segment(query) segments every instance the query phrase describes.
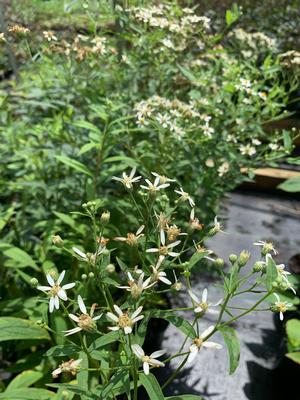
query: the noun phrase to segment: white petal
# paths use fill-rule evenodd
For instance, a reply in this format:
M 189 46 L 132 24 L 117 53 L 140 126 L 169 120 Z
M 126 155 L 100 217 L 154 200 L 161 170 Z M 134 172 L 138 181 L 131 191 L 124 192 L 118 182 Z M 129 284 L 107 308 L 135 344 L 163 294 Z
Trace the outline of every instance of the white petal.
M 168 255 L 172 257 L 176 257 L 180 255 L 180 253 L 174 252 L 169 252 Z
M 65 270 L 63 270 L 60 275 L 57 281 L 57 285 L 60 285 L 64 278 L 65 274 Z
M 200 303 L 200 299 L 191 291 L 189 289 L 189 292 L 188 292 L 190 296 L 192 299 L 193 300 L 197 303 Z
M 132 179 L 136 172 L 136 167 L 133 167 L 129 176 L 131 179 Z
M 202 298 L 202 302 L 206 303 L 207 302 L 207 298 L 208 292 L 206 287 L 203 291 Z
M 141 225 L 138 230 L 137 229 L 136 236 L 137 236 L 144 230 L 145 226 L 146 225 Z
M 177 241 L 176 241 L 168 245 L 167 248 L 169 249 L 174 247 L 181 243 L 181 241 L 179 240 Z
M 144 318 L 144 315 L 141 315 L 137 317 L 132 319 L 132 320 L 134 323 Z
M 194 360 L 198 353 L 198 349 L 199 350 L 197 346 L 195 345 L 191 345 L 189 350 L 190 352 L 190 353 L 187 360 L 188 363 L 192 362 Z
M 82 328 L 78 327 L 72 329 L 65 331 L 64 330 L 65 334 L 64 336 L 68 336 L 76 333 L 82 330 Z
M 50 291 L 52 288 L 53 287 L 45 286 L 37 286 L 37 289 L 43 291 Z
M 280 320 L 282 321 L 284 318 L 284 316 L 282 312 L 280 312 Z
M 125 241 L 128 239 L 124 237 L 115 237 L 114 240 L 117 241 Z
M 148 375 L 149 373 L 149 364 L 146 362 L 143 363 L 143 368 L 145 375 Z
M 200 306 L 197 306 L 194 310 L 195 313 L 201 313 L 203 310 L 204 309 Z
M 87 260 L 87 258 L 86 254 L 82 252 L 82 251 L 75 247 L 72 247 L 72 250 L 78 255 L 85 260 Z
M 213 307 L 220 305 L 222 303 L 223 299 L 218 300 L 216 303 L 210 305 L 213 306 L 215 306 Z
M 119 316 L 122 316 L 123 314 L 122 309 L 121 311 L 120 307 L 118 307 L 115 303 L 113 306 L 116 312 Z
M 67 296 L 66 292 L 62 289 L 60 289 L 57 294 L 59 298 L 60 298 L 65 301 L 67 300 Z
M 164 367 L 165 365 L 165 364 L 158 360 L 150 358 L 150 361 L 149 359 L 150 364 L 157 366 L 159 366 Z
M 276 296 L 277 301 L 280 301 L 280 299 L 277 293 L 274 293 L 275 298 Z
M 157 358 L 161 356 L 166 353 L 166 350 L 159 350 L 154 352 L 149 356 L 152 358 Z
M 62 289 L 67 289 L 65 290 L 73 288 L 76 284 L 75 282 L 71 282 L 73 283 L 66 284 L 62 286 Z
M 52 313 L 54 309 L 54 297 L 51 297 L 49 303 L 49 312 Z
M 214 315 L 220 314 L 219 313 L 219 311 L 217 310 L 213 310 L 215 309 L 208 308 L 207 311 L 207 313 Z
M 74 321 L 78 323 L 79 322 L 79 318 L 75 315 L 73 314 L 69 314 L 69 317 Z
M 78 304 L 80 309 L 83 314 L 87 314 L 87 310 L 82 298 L 79 294 L 78 296 Z
M 119 326 L 115 326 L 113 327 L 108 327 L 109 330 L 113 331 L 117 331 L 121 328 Z
M 172 283 L 170 280 L 164 277 L 161 276 L 160 275 L 159 280 L 168 285 L 171 285 Z
M 162 245 L 165 246 L 165 234 L 162 228 L 160 231 L 160 240 Z
M 54 304 L 56 309 L 58 310 L 59 308 L 59 298 L 60 297 L 56 296 L 54 298 Z
M 138 358 L 142 358 L 145 354 L 143 349 L 142 348 L 142 347 L 137 344 L 133 344 L 131 347 L 134 353 Z
M 202 346 L 207 348 L 211 348 L 222 349 L 222 345 L 218 344 L 218 343 L 206 341 L 207 342 L 203 342 Z
M 95 321 L 99 320 L 102 316 L 104 314 L 100 314 L 100 315 L 93 317 L 92 319 Z
M 139 307 L 135 310 L 131 316 L 132 320 L 133 319 L 138 316 L 141 312 L 143 308 L 141 305 L 140 307 Z
M 119 320 L 117 316 L 110 312 L 107 312 L 106 316 L 115 322 L 118 322 Z
M 55 285 L 55 284 L 54 280 L 50 274 L 47 274 L 46 277 L 48 282 L 51 287 Z
M 124 333 L 127 334 L 128 334 L 132 333 L 132 328 L 128 326 L 125 326 L 124 329 Z
M 214 326 L 209 326 L 208 328 L 204 330 L 204 331 L 200 336 L 200 338 L 205 338 L 213 332 L 214 328 Z
M 149 253 L 159 252 L 159 249 L 157 248 L 149 248 L 151 249 L 147 249 L 146 252 Z

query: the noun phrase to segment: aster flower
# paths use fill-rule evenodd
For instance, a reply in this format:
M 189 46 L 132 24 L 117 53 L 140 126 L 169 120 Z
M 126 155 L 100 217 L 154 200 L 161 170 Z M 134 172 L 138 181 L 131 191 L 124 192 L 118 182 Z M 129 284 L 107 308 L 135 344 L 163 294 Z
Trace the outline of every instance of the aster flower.
M 87 262 L 93 264 L 95 264 L 97 257 L 98 256 L 106 249 L 105 245 L 103 246 L 101 245 L 98 250 L 97 253 L 85 253 L 76 247 L 72 247 L 72 249 L 76 255 L 80 258 L 81 261 Z
M 132 344 L 131 348 L 133 352 L 139 360 L 140 359 L 143 363 L 143 369 L 145 374 L 148 375 L 150 366 L 155 367 L 163 367 L 166 365 L 163 363 L 156 359 L 161 356 L 167 352 L 165 350 L 161 350 L 153 352 L 150 356 L 145 355 L 145 353 L 141 346 L 137 344 Z
M 214 326 L 209 326 L 198 338 L 194 339 L 193 343 L 190 347 L 189 350 L 190 354 L 189 354 L 187 362 L 191 362 L 194 360 L 198 353 L 201 347 L 210 348 L 221 349 L 222 345 L 219 344 L 214 342 L 207 341 L 206 338 L 213 332 L 214 328 Z
M 144 189 L 149 191 L 150 193 L 154 193 L 171 185 L 168 183 L 160 184 L 160 176 L 156 177 L 153 183 L 150 180 L 146 179 L 145 178 L 145 182 L 149 185 L 148 186 L 142 185 L 139 186 Z
M 163 175 L 161 175 L 155 172 L 151 172 L 151 174 L 157 178 L 158 176 L 160 184 L 164 184 L 170 182 L 176 182 L 176 180 L 175 179 L 171 179 Z
M 99 320 L 101 318 L 102 314 L 99 315 L 94 317 L 93 316 L 96 305 L 97 304 L 93 304 L 90 310 L 90 313 L 88 314 L 86 307 L 81 296 L 79 294 L 78 297 L 78 304 L 79 308 L 82 313 L 78 316 L 77 316 L 73 314 L 69 314 L 69 316 L 72 320 L 76 322 L 78 326 L 75 328 L 65 331 L 65 336 L 71 335 L 76 333 L 82 330 L 91 332 L 96 330 L 96 326 L 95 321 Z
M 115 322 L 116 326 L 111 327 L 107 328 L 113 331 L 117 331 L 121 329 L 123 329 L 125 334 L 129 334 L 132 332 L 132 328 L 135 323 L 140 320 L 144 318 L 144 315 L 139 315 L 142 311 L 143 307 L 141 306 L 136 309 L 131 315 L 130 315 L 127 310 L 124 314 L 123 312 L 117 305 L 113 305 L 116 314 L 109 312 L 106 314 L 108 318 Z
M 80 364 L 82 360 L 83 359 L 73 360 L 75 359 L 71 359 L 68 361 L 64 362 L 59 365 L 59 367 L 52 372 L 52 376 L 53 378 L 57 378 L 60 374 L 65 372 L 69 373 L 74 376 L 76 375 L 80 368 Z
M 128 286 L 119 286 L 120 289 L 125 289 L 130 292 L 133 298 L 137 298 L 141 295 L 143 291 L 153 286 L 157 282 L 155 282 L 151 284 L 150 285 L 151 277 L 148 278 L 144 281 L 143 282 L 144 277 L 144 273 L 140 273 L 138 280 L 134 280 L 130 272 L 128 272 L 128 278 L 129 278 L 128 282 Z
M 195 206 L 195 203 L 191 197 L 186 191 L 185 193 L 181 187 L 180 190 L 174 190 L 176 193 L 180 195 L 180 200 L 184 201 L 188 201 L 190 206 L 193 207 Z
M 194 309 L 194 313 L 199 313 L 204 312 L 202 313 L 218 314 L 218 310 L 211 309 L 211 307 L 215 307 L 221 304 L 222 300 L 221 298 L 217 303 L 213 304 L 207 302 L 208 292 L 207 288 L 206 287 L 203 291 L 201 300 L 191 291 L 189 291 L 189 294 L 192 299 L 196 304 L 196 306 Z
M 151 248 L 145 251 L 148 253 L 154 253 L 158 252 L 160 255 L 160 256 L 162 259 L 167 256 L 176 257 L 180 255 L 180 253 L 173 252 L 172 249 L 181 243 L 179 240 L 166 245 L 165 233 L 162 229 L 160 232 L 160 238 L 161 246 L 158 248 Z
M 65 275 L 65 271 L 66 270 L 62 271 L 58 278 L 56 282 L 54 280 L 50 274 L 45 275 L 50 286 L 37 286 L 37 289 L 42 291 L 46 293 L 50 297 L 49 306 L 49 312 L 52 313 L 54 309 L 54 306 L 58 311 L 59 307 L 59 299 L 60 299 L 66 302 L 67 298 L 66 290 L 74 287 L 76 283 L 69 283 L 62 286 L 61 285 Z
M 271 306 L 271 310 L 275 312 L 279 312 L 281 322 L 284 318 L 284 315 L 283 315 L 288 309 L 289 308 L 293 306 L 292 304 L 285 301 L 281 301 L 280 298 L 277 293 L 274 293 L 274 297 L 275 296 L 277 301 Z
M 138 242 L 138 240 L 145 234 L 142 234 L 143 231 L 145 227 L 144 225 L 143 225 L 139 227 L 135 234 L 133 233 L 127 233 L 127 237 L 115 237 L 113 240 L 126 242 L 129 246 L 136 246 Z
M 112 179 L 113 179 L 120 182 L 128 189 L 132 189 L 134 183 L 138 182 L 142 177 L 140 176 L 134 176 L 136 172 L 136 168 L 134 167 L 131 171 L 130 175 L 129 176 L 124 172 L 123 171 L 122 178 L 113 176 Z
M 204 225 L 200 223 L 198 218 L 195 218 L 195 210 L 193 207 L 190 214 L 190 218 L 189 223 L 192 230 L 202 230 L 204 226 Z
M 168 285 L 170 285 L 173 283 L 168 279 L 166 277 L 166 272 L 162 271 L 159 271 L 159 269 L 163 260 L 163 258 L 159 257 L 159 259 L 155 267 L 153 266 L 151 266 L 151 267 L 153 271 L 152 276 L 152 280 L 156 282 L 160 281 Z
M 271 242 L 264 241 L 262 240 L 257 241 L 259 242 L 252 243 L 257 246 L 261 246 L 262 248 L 262 252 L 265 256 L 268 252 L 269 253 L 273 252 L 274 255 L 280 254 L 279 253 L 274 247 L 273 243 Z

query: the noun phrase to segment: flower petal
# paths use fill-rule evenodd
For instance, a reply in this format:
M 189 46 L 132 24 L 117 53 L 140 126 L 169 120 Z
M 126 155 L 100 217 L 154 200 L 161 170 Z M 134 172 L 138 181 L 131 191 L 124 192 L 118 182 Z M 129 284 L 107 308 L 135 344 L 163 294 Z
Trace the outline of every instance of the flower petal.
M 157 351 L 156 351 L 151 354 L 150 355 L 151 358 L 157 358 L 165 354 L 166 352 L 166 350 L 159 350 Z
M 208 292 L 206 287 L 203 291 L 202 296 L 202 302 L 206 303 L 207 302 L 207 298 Z
M 131 318 L 133 319 L 138 316 L 141 312 L 143 308 L 141 305 L 140 307 L 139 307 L 132 313 Z
M 83 314 L 87 314 L 87 310 L 82 298 L 79 294 L 78 296 L 78 303 L 80 310 Z
M 78 323 L 79 321 L 79 317 L 77 317 L 77 316 L 73 314 L 69 314 L 69 317 L 74 321 Z
M 59 276 L 59 277 L 56 283 L 58 284 L 56 285 L 60 285 L 64 278 L 65 274 L 65 270 L 63 270 Z
M 145 354 L 143 349 L 142 348 L 142 347 L 137 344 L 133 344 L 131 347 L 133 352 L 134 352 L 134 353 L 138 358 L 142 358 Z
M 149 373 L 149 364 L 146 362 L 143 363 L 143 368 L 145 375 L 148 375 Z
M 54 280 L 50 274 L 47 274 L 46 277 L 48 282 L 51 287 L 53 287 L 55 284 Z

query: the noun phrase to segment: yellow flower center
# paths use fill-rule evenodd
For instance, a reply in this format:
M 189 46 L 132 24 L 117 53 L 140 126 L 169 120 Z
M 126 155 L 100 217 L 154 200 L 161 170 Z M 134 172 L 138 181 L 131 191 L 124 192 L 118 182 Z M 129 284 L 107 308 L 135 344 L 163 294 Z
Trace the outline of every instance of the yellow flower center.
M 199 348 L 200 348 L 203 342 L 203 339 L 201 338 L 198 338 L 194 339 L 193 343 Z
M 131 327 L 133 324 L 132 320 L 128 315 L 127 313 L 126 313 L 119 317 L 119 319 L 118 324 L 120 328 Z
M 84 330 L 90 331 L 88 330 L 94 330 L 96 326 L 95 327 L 95 323 L 93 320 L 90 315 L 86 314 L 81 314 L 79 317 L 79 319 L 78 326 Z
M 204 302 L 200 302 L 198 306 L 202 308 L 202 312 L 205 312 L 208 308 L 208 303 Z
M 168 246 L 161 246 L 159 250 L 159 252 L 160 254 L 165 256 L 168 255 L 168 251 L 169 251 L 167 247 Z
M 284 312 L 282 313 L 286 312 L 287 309 L 286 304 L 285 302 L 277 302 L 276 305 L 278 309 L 279 312 Z
M 127 236 L 126 243 L 131 246 L 135 246 L 137 243 L 137 238 L 135 234 L 131 233 L 127 233 Z
M 56 296 L 59 291 L 60 289 L 61 291 L 61 287 L 57 284 L 55 284 L 48 293 L 49 293 L 49 296 L 52 297 Z

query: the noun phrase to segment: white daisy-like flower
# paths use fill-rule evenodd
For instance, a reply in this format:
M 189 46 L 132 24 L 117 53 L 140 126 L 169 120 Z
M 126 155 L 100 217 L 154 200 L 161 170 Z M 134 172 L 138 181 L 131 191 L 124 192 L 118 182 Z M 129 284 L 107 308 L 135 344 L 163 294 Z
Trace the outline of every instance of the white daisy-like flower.
M 65 275 L 65 271 L 66 270 L 62 271 L 58 278 L 56 282 L 54 280 L 50 274 L 45 275 L 50 286 L 37 286 L 37 289 L 42 291 L 46 293 L 50 297 L 49 306 L 49 312 L 52 313 L 54 309 L 54 306 L 58 311 L 59 307 L 59 299 L 60 299 L 66 302 L 67 298 L 66 290 L 69 289 L 73 288 L 75 286 L 75 282 L 66 284 L 62 286 L 61 285 Z
M 123 329 L 125 334 L 129 334 L 132 333 L 132 328 L 135 323 L 140 320 L 144 318 L 144 315 L 139 315 L 142 311 L 143 307 L 141 306 L 136 309 L 131 315 L 127 312 L 123 312 L 117 305 L 113 305 L 116 314 L 109 312 L 106 314 L 108 318 L 115 322 L 116 326 L 111 327 L 107 328 L 113 331 L 117 331 L 121 329 Z
M 163 175 L 161 175 L 155 172 L 151 172 L 151 174 L 157 178 L 158 176 L 160 184 L 164 184 L 170 182 L 176 182 L 176 180 L 175 179 L 171 179 Z
M 160 184 L 160 176 L 156 177 L 153 183 L 150 180 L 146 179 L 145 178 L 145 182 L 149 185 L 148 186 L 142 185 L 139 186 L 144 189 L 149 191 L 150 193 L 154 193 L 162 189 L 169 187 L 171 185 L 168 183 Z
M 123 171 L 122 178 L 113 176 L 112 179 L 120 182 L 128 189 L 132 189 L 134 183 L 138 182 L 142 177 L 140 176 L 134 176 L 136 172 L 136 168 L 134 167 L 131 171 L 129 175 L 129 176 L 124 172 Z
M 272 242 L 262 241 L 264 240 L 260 240 L 252 244 L 254 245 L 263 247 L 262 248 L 262 253 L 265 254 L 273 252 L 274 255 L 280 254 L 279 253 L 274 247 L 273 243 Z
M 212 230 L 214 234 L 215 234 L 220 232 L 225 233 L 227 233 L 223 231 L 223 227 L 219 221 L 218 220 L 217 216 L 215 216 L 214 221 L 214 225 L 212 229 L 210 230 Z
M 147 253 L 159 253 L 162 260 L 167 256 L 176 257 L 180 255 L 180 253 L 177 253 L 171 250 L 182 242 L 178 240 L 167 245 L 166 244 L 165 232 L 162 229 L 160 232 L 160 242 L 161 244 L 159 248 L 151 248 L 146 250 Z
M 222 345 L 218 344 L 219 343 L 211 342 L 206 340 L 207 337 L 210 336 L 214 329 L 214 326 L 209 326 L 199 337 L 193 340 L 193 344 L 190 346 L 189 351 L 190 353 L 188 357 L 187 362 L 189 363 L 193 361 L 197 355 L 201 347 L 208 348 L 222 349 Z
M 217 302 L 215 304 L 207 302 L 208 295 L 208 291 L 206 287 L 203 291 L 201 301 L 192 291 L 188 291 L 191 298 L 195 303 L 194 313 L 205 313 L 216 314 L 220 313 L 218 311 L 211 308 L 212 307 L 216 307 L 220 305 L 222 301 L 222 299 L 221 299 Z
M 144 277 L 144 273 L 141 273 L 137 281 L 133 278 L 130 272 L 127 273 L 128 277 L 128 286 L 118 286 L 118 288 L 123 289 L 125 289 L 130 292 L 133 298 L 137 298 L 141 295 L 143 291 L 155 285 L 156 282 L 152 283 L 150 283 L 151 281 L 151 277 L 148 278 L 144 281 L 143 282 Z
M 174 190 L 176 193 L 180 195 L 180 200 L 184 201 L 188 201 L 190 206 L 193 207 L 195 206 L 195 203 L 191 197 L 188 193 L 183 191 L 183 188 L 180 188 L 180 190 Z
M 98 250 L 97 253 L 85 253 L 76 247 L 74 246 L 73 245 L 72 249 L 76 255 L 80 258 L 81 261 L 87 262 L 93 264 L 95 264 L 97 258 L 106 248 L 106 246 L 103 246 L 101 245 Z
M 159 271 L 159 269 L 164 258 L 159 257 L 158 261 L 155 267 L 153 266 L 151 266 L 151 267 L 153 271 L 152 276 L 152 280 L 156 282 L 160 281 L 168 285 L 170 285 L 173 283 L 168 279 L 166 277 L 166 272 L 162 271 Z
M 274 304 L 275 305 L 271 306 L 272 311 L 279 312 L 281 322 L 284 318 L 284 315 L 283 315 L 288 309 L 289 308 L 293 306 L 292 304 L 285 301 L 281 301 L 280 298 L 277 293 L 274 293 L 274 297 L 275 296 L 277 300 Z
M 138 240 L 145 235 L 142 233 L 145 227 L 144 225 L 141 225 L 138 229 L 135 234 L 133 233 L 127 233 L 127 237 L 115 237 L 113 240 L 126 242 L 129 246 L 135 246 L 138 244 Z
M 167 352 L 164 350 L 159 350 L 154 352 L 149 356 L 145 355 L 145 353 L 141 346 L 137 344 L 132 344 L 131 348 L 133 352 L 139 360 L 140 359 L 143 363 L 143 369 L 145 374 L 148 375 L 149 373 L 150 366 L 155 367 L 163 367 L 166 365 L 157 359 L 159 357 L 165 354 Z
M 74 376 L 76 375 L 80 368 L 80 364 L 82 361 L 82 359 L 78 359 L 78 360 L 71 359 L 71 360 L 61 363 L 57 369 L 56 369 L 52 372 L 52 376 L 53 378 L 57 378 L 61 373 L 65 372 L 69 373 Z
M 82 313 L 78 316 L 77 316 L 73 314 L 69 314 L 69 316 L 72 320 L 76 322 L 78 326 L 75 328 L 65 331 L 65 336 L 71 335 L 76 333 L 82 330 L 91 332 L 96 330 L 96 326 L 95 321 L 99 320 L 101 318 L 102 314 L 99 315 L 94 317 L 93 316 L 96 305 L 97 304 L 93 304 L 90 310 L 90 313 L 87 312 L 87 309 L 83 301 L 82 297 L 78 294 L 78 304 L 79 308 Z

